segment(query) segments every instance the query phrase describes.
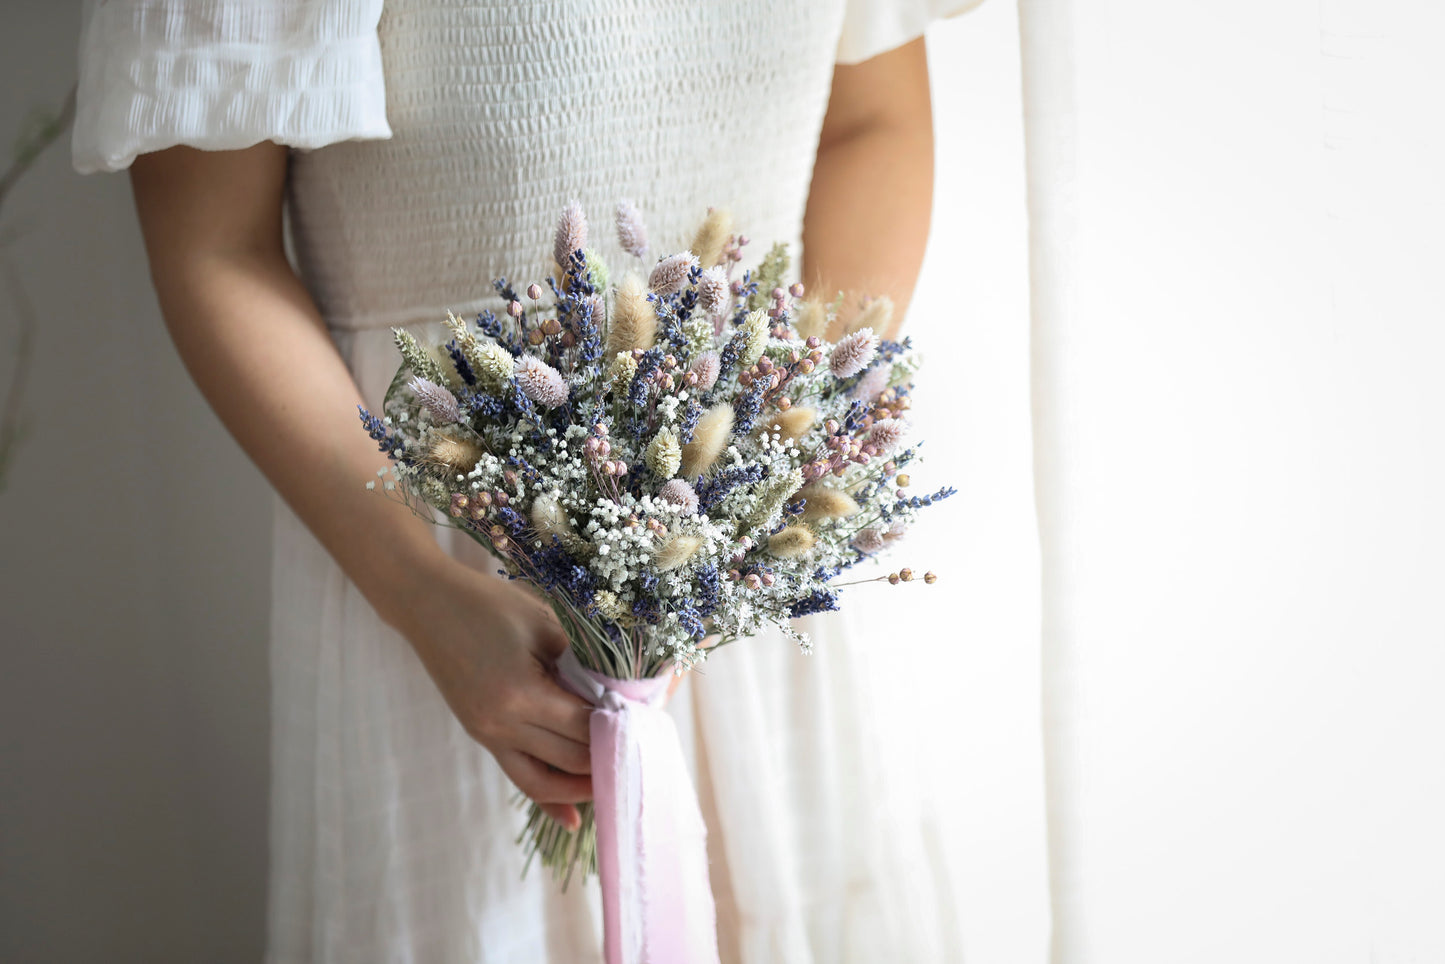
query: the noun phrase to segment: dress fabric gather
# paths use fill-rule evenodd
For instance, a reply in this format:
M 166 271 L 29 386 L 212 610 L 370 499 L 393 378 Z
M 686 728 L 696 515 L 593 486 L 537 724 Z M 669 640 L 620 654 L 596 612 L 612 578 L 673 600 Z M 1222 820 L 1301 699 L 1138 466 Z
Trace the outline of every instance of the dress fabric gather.
M 73 160 L 80 171 L 120 170 L 139 153 L 178 144 L 228 150 L 268 139 L 292 146 L 287 211 L 296 263 L 368 405 L 376 408 L 398 365 L 391 325 L 440 341 L 442 316 L 500 307 L 490 280 L 542 281 L 550 268 L 550 229 L 565 203 L 579 199 L 593 220 L 592 243 L 615 268 L 646 267 L 619 248 L 608 217 L 621 197 L 638 203 L 658 255 L 682 249 L 709 206 L 727 207 L 750 239 L 745 267 L 780 240 L 799 253 L 801 224 L 834 64 L 860 61 L 920 35 L 931 18 L 971 7 L 977 0 L 583 0 L 496 3 L 450 0 L 91 0 L 86 10 Z M 273 737 L 268 962 L 598 962 L 601 918 L 595 884 L 562 892 L 542 871 L 522 877 L 514 789 L 489 754 L 462 731 L 406 641 L 390 629 L 279 497 L 275 508 L 271 643 Z M 706 818 L 722 960 L 747 962 L 956 961 L 962 958 L 937 847 L 927 846 L 907 797 L 886 776 L 866 687 L 866 653 L 834 617 L 804 620 L 817 645 L 810 657 L 773 632 L 729 648 L 681 687 L 671 703 Z M 495 568 L 471 541 L 439 525 L 436 536 L 462 564 Z

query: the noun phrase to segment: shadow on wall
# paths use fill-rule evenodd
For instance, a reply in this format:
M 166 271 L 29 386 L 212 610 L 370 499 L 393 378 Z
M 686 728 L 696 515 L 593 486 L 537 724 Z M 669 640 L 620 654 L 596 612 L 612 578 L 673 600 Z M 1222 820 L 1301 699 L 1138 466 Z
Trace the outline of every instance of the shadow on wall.
M 25 0 L 7 7 L 0 53 L 0 132 L 20 132 L 13 165 L 0 178 L 0 460 L 0 655 L 0 761 L 0 961 L 253 961 L 261 958 L 264 933 L 268 719 L 266 663 L 271 504 L 269 490 L 191 385 L 169 342 L 151 288 L 125 176 L 80 177 L 71 170 L 63 117 L 35 115 L 35 105 L 58 105 L 74 80 L 79 7 Z

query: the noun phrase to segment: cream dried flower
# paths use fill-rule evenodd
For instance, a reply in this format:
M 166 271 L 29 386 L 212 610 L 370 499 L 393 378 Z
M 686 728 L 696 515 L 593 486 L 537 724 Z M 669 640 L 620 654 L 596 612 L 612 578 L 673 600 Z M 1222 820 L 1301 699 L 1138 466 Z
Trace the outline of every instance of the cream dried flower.
M 569 396 L 569 387 L 564 377 L 554 368 L 534 356 L 523 354 L 516 359 L 515 368 L 515 375 L 519 387 L 525 396 L 544 408 L 555 408 L 565 403 Z
M 663 296 L 674 294 L 682 289 L 688 280 L 692 269 L 698 265 L 698 258 L 690 252 L 683 252 L 663 259 L 653 268 L 649 280 L 649 286 L 652 291 Z
M 740 365 L 744 368 L 749 368 L 758 361 L 766 347 L 769 332 L 768 317 L 765 310 L 759 309 L 749 313 L 739 330 L 745 337 L 739 359 Z
M 558 500 L 547 494 L 536 496 L 530 510 L 533 527 L 546 543 L 550 543 L 552 536 L 556 537 L 564 543 L 572 543 L 576 537 L 575 531 L 567 514 Z
M 495 342 L 478 340 L 473 354 L 469 359 L 479 380 L 485 388 L 497 390 L 506 385 L 513 377 L 515 370 L 515 362 L 510 352 Z
M 611 320 L 607 335 L 607 350 L 609 354 L 651 348 L 656 338 L 657 318 L 642 280 L 634 273 L 629 272 L 616 290 Z
M 793 322 L 793 328 L 798 338 L 805 340 L 810 337 L 827 338 L 829 325 L 829 317 L 826 306 L 821 302 L 814 299 L 808 299 L 803 302 L 797 313 Z
M 614 394 L 621 395 L 627 392 L 631 381 L 636 373 L 638 365 L 630 353 L 623 352 L 616 354 L 608 370 L 608 379 Z
M 648 445 L 645 452 L 646 463 L 654 475 L 663 479 L 670 479 L 676 474 L 683 459 L 683 453 L 675 430 L 669 427 L 660 429 Z
M 816 421 L 817 414 L 814 408 L 803 406 L 796 406 L 784 411 L 776 412 L 765 420 L 766 431 L 778 433 L 782 439 L 791 441 L 800 438 L 808 432 Z
M 726 209 L 710 208 L 708 214 L 694 237 L 690 250 L 696 255 L 699 264 L 709 267 L 717 265 L 722 257 L 724 248 L 732 231 L 733 221 L 731 214 Z
M 848 378 L 863 370 L 875 356 L 877 347 L 877 338 L 872 328 L 862 328 L 846 336 L 837 343 L 832 352 L 829 362 L 831 372 L 838 378 Z
M 770 536 L 768 542 L 768 550 L 773 556 L 786 559 L 797 558 L 809 552 L 815 543 L 815 536 L 811 530 L 803 526 L 788 526 Z
M 695 427 L 692 439 L 682 450 L 682 465 L 683 475 L 688 478 L 695 478 L 709 471 L 730 440 L 734 417 L 733 406 L 728 403 L 720 403 L 710 408 L 699 419 Z
M 463 474 L 471 471 L 485 454 L 484 450 L 472 440 L 447 433 L 438 432 L 433 434 L 428 441 L 426 452 L 426 462 L 443 467 L 457 474 Z
M 894 313 L 894 303 L 890 297 L 883 295 L 872 299 L 847 325 L 845 334 L 850 334 L 870 327 L 874 332 L 887 331 Z
M 677 568 L 689 560 L 701 546 L 703 541 L 699 536 L 688 533 L 677 533 L 670 536 L 659 548 L 652 559 L 657 569 L 665 571 Z
M 801 517 L 804 521 L 822 518 L 847 518 L 859 512 L 861 508 L 854 499 L 843 491 L 815 482 L 803 488 L 798 494 L 806 501 Z

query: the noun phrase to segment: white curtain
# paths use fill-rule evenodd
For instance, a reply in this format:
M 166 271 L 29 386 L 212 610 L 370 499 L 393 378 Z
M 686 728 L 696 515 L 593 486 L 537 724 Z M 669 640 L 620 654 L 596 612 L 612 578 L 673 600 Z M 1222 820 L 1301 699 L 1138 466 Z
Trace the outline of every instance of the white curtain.
M 1028 182 L 1034 465 L 1042 588 L 1042 707 L 1052 940 L 1054 964 L 1445 962 L 1445 329 L 1445 6 L 1423 0 L 1214 0 L 1210 2 L 1019 0 Z

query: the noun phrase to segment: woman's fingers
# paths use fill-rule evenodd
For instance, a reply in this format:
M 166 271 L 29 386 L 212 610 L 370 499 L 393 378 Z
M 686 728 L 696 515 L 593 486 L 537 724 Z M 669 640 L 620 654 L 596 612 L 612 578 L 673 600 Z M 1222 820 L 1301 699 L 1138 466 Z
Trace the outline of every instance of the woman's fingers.
M 586 746 L 590 743 L 590 719 L 593 708 L 591 704 L 565 689 L 544 669 L 540 668 L 536 680 L 536 692 L 533 696 L 526 721 L 531 724 L 553 732 L 559 736 Z
M 543 763 L 524 752 L 517 750 L 505 750 L 496 754 L 499 765 L 508 776 L 525 795 L 539 804 L 571 804 L 583 802 L 592 799 L 591 777 L 551 770 Z
M 518 748 L 545 764 L 570 774 L 590 775 L 590 752 L 587 744 L 560 736 L 550 730 L 531 724 L 523 724 L 517 743 Z
M 555 821 L 569 830 L 574 831 L 580 829 L 581 819 L 579 811 L 573 804 L 538 804 L 540 809 Z

